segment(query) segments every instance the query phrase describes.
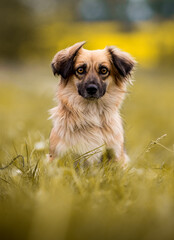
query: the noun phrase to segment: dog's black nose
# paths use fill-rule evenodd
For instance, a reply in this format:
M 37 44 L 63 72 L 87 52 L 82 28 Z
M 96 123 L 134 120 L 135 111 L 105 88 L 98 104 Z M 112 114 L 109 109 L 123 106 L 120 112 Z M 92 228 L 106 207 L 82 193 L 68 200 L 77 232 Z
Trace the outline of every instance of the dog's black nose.
M 86 90 L 89 95 L 93 95 L 97 92 L 98 88 L 95 84 L 89 84 L 86 89 Z

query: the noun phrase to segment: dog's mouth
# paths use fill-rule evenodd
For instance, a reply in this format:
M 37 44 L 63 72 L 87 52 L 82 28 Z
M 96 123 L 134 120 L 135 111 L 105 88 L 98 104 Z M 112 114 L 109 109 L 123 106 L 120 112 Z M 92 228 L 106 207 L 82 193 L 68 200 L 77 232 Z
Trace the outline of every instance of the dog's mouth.
M 97 100 L 103 96 L 105 94 L 102 94 L 102 95 L 98 93 L 94 95 L 89 95 L 89 94 L 85 92 L 80 92 L 79 90 L 79 95 L 88 100 L 92 101 Z
M 99 99 L 101 97 L 88 96 L 90 97 L 83 97 L 86 99 L 91 101 Z
M 89 95 L 85 92 L 80 91 L 78 90 L 79 95 L 88 100 L 94 100 L 100 98 L 97 96 L 93 96 Z

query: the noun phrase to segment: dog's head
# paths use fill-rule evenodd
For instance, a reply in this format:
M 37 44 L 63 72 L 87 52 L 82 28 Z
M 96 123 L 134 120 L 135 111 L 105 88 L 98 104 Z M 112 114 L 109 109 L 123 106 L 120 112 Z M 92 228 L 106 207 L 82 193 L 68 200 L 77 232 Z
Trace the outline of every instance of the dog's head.
M 113 83 L 119 87 L 125 84 L 128 80 L 130 76 L 134 66 L 135 62 L 131 56 L 127 53 L 121 51 L 115 47 L 111 46 L 106 48 L 102 50 L 95 50 L 91 51 L 87 50 L 82 47 L 86 42 L 80 42 L 72 46 L 57 53 L 54 57 L 52 63 L 52 67 L 54 75 L 61 75 L 61 82 L 66 86 L 70 82 L 74 84 L 78 92 L 83 98 L 91 100 L 101 98 L 105 94 L 107 90 Z

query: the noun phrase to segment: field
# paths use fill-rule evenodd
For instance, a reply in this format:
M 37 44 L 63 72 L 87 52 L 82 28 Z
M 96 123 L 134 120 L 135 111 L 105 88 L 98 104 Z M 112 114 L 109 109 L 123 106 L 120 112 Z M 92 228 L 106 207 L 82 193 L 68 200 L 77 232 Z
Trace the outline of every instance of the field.
M 98 166 L 79 168 L 74 168 L 73 160 L 68 157 L 59 162 L 48 163 L 46 155 L 48 151 L 48 140 L 52 122 L 48 118 L 48 110 L 56 105 L 53 99 L 57 81 L 52 75 L 49 64 L 39 65 L 29 64 L 27 65 L 7 65 L 1 66 L 0 73 L 0 165 L 0 232 L 2 239 L 77 239 L 141 239 L 145 240 L 158 239 L 174 239 L 174 127 L 173 92 L 174 86 L 173 71 L 161 68 L 155 69 L 140 69 L 136 72 L 134 85 L 129 87 L 129 91 L 121 112 L 124 122 L 127 151 L 131 158 L 131 165 L 124 171 L 117 163 L 104 163 Z

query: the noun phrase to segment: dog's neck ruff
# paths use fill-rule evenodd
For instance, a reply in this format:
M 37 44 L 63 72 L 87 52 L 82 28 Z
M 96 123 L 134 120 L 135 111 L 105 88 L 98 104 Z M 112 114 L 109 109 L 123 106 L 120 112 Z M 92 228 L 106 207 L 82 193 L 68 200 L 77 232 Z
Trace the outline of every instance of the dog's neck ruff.
M 107 93 L 101 98 L 97 100 L 89 100 L 85 99 L 79 95 L 73 93 L 73 91 L 66 91 L 62 88 L 58 95 L 57 94 L 58 105 L 50 111 L 52 120 L 53 120 L 54 126 L 56 126 L 57 132 L 60 138 L 65 139 L 73 134 L 79 133 L 84 130 L 88 131 L 92 131 L 93 127 L 94 129 L 98 128 L 100 129 L 107 126 L 111 128 L 117 125 L 120 127 L 121 119 L 119 115 L 119 108 L 122 101 L 124 97 L 124 93 L 116 95 L 116 89 L 114 89 L 108 93 Z
M 93 101 L 87 100 L 72 91 L 66 91 L 63 89 L 62 91 L 58 91 L 59 93 L 57 96 L 58 106 L 50 110 L 51 116 L 56 134 L 59 140 L 56 150 L 57 154 L 62 154 L 66 153 L 67 149 L 73 149 L 80 154 L 84 153 L 102 145 L 105 144 L 111 148 L 116 149 L 115 155 L 119 158 L 122 150 L 122 144 L 124 141 L 122 131 L 123 133 L 122 123 L 119 111 L 120 104 L 121 104 L 124 97 L 124 93 L 120 94 L 121 93 L 117 94 L 116 90 L 105 94 L 102 98 Z

